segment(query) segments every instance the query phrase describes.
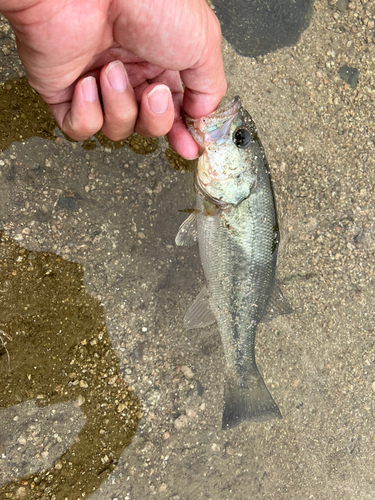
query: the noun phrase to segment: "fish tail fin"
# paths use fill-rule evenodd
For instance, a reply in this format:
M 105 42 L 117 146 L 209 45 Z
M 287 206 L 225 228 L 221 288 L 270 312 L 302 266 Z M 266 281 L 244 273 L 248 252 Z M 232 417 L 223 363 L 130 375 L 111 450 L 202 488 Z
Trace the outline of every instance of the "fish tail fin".
M 279 409 L 268 390 L 256 366 L 246 378 L 239 380 L 233 376 L 228 378 L 225 382 L 224 393 L 224 404 L 222 420 L 222 429 L 234 428 L 243 421 L 247 421 L 260 422 L 282 417 Z

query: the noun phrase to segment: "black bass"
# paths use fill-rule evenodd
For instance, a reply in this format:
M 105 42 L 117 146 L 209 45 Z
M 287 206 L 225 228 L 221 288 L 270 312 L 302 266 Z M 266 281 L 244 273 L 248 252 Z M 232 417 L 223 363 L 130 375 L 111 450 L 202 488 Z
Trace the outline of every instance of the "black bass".
M 181 226 L 176 238 L 176 245 L 189 245 L 198 240 L 199 250 L 206 281 L 206 285 L 186 314 L 183 324 L 188 328 L 202 328 L 217 321 L 223 344 L 227 367 L 225 380 L 222 428 L 233 428 L 244 420 L 261 421 L 282 417 L 259 372 L 255 360 L 255 333 L 259 322 L 280 314 L 287 314 L 292 312 L 282 295 L 275 278 L 279 233 L 274 195 L 268 165 L 252 119 L 242 107 L 240 97 L 235 97 L 231 102 L 207 116 L 199 119 L 184 117 L 186 125 L 203 152 L 197 163 L 194 179 L 194 186 L 197 197 L 195 210 Z

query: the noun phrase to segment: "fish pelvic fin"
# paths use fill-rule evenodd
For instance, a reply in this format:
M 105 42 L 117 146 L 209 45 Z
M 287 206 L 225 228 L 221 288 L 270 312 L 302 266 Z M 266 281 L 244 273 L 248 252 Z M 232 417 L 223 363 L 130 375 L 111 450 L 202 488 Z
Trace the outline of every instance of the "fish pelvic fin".
M 279 409 L 268 390 L 258 369 L 255 366 L 251 373 L 245 378 L 239 380 L 233 376 L 226 379 L 224 389 L 224 405 L 222 419 L 222 430 L 233 428 L 244 421 L 261 422 L 283 417 L 282 416 Z
M 190 215 L 181 225 L 175 239 L 176 246 L 190 246 L 194 245 L 197 241 L 197 228 L 196 226 L 197 222 L 197 218 L 195 209 Z
M 194 302 L 187 312 L 184 318 L 184 327 L 188 329 L 200 328 L 204 328 L 216 322 L 216 318 L 210 307 L 208 290 L 205 285 Z

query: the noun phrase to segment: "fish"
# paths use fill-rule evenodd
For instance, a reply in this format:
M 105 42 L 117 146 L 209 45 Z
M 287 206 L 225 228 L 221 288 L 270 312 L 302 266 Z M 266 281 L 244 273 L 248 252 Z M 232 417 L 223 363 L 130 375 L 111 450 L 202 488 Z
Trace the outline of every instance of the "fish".
M 255 340 L 257 325 L 262 321 L 269 321 L 279 314 L 289 314 L 293 311 L 283 295 L 276 279 L 276 267 L 279 239 L 279 230 L 274 192 L 268 163 L 253 120 L 248 112 L 242 107 L 240 97 L 236 96 L 228 103 L 207 116 L 195 119 L 183 114 L 185 124 L 201 151 L 194 170 L 194 188 L 196 196 L 196 205 L 189 217 L 182 223 L 175 240 L 177 246 L 189 246 L 198 241 L 200 257 L 205 277 L 205 285 L 185 315 L 184 326 L 189 329 L 206 327 L 217 322 L 224 350 L 226 364 L 222 421 L 222 429 L 234 428 L 244 421 L 260 422 L 283 417 L 265 384 L 255 360 Z

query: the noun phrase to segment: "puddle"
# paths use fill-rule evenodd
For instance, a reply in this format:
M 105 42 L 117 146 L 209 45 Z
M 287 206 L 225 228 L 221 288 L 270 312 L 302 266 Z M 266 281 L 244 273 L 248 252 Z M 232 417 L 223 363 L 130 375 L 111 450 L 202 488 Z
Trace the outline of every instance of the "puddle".
M 49 111 L 47 106 L 36 92 L 29 85 L 26 78 L 23 77 L 6 81 L 0 84 L 0 112 L 2 118 L 0 122 L 0 150 L 4 151 L 14 142 L 23 142 L 32 137 L 39 137 L 50 140 L 60 140 L 55 133 L 57 125 Z M 88 150 L 95 149 L 98 144 L 110 149 L 118 149 L 126 145 L 137 153 L 146 155 L 151 153 L 157 149 L 158 145 L 158 138 L 147 138 L 134 134 L 126 140 L 114 142 L 109 140 L 99 132 L 95 136 L 95 138 L 90 138 L 85 141 L 79 142 L 82 148 Z
M 56 463 L 57 469 L 62 465 L 57 463 L 59 458 L 73 445 L 86 421 L 77 399 L 71 401 L 58 403 L 44 407 L 37 406 L 36 400 L 27 401 L 7 408 L 2 408 L 0 414 L 1 429 L 0 434 L 0 451 L 1 455 L 0 486 L 7 484 L 12 476 L 16 475 L 20 478 L 44 470 L 51 469 Z M 38 483 L 38 479 L 34 478 L 34 482 Z M 48 478 L 54 475 L 48 474 Z
M 56 135 L 57 125 L 47 106 L 40 97 L 30 86 L 26 78 L 23 77 L 6 81 L 0 84 L 0 151 L 6 150 L 13 142 L 24 142 L 33 137 L 37 137 L 61 143 L 61 138 Z M 109 150 L 116 150 L 125 146 L 140 155 L 148 155 L 158 150 L 159 138 L 142 137 L 135 133 L 126 140 L 118 141 L 111 141 L 100 132 L 94 136 L 78 143 L 83 149 L 89 151 L 101 146 Z M 176 170 L 193 170 L 194 161 L 185 160 L 168 147 L 166 154 L 169 164 Z M 76 142 L 71 139 L 65 135 L 65 138 L 72 142 Z
M 313 0 L 278 0 L 274 2 L 265 2 L 261 0 L 214 0 L 214 10 L 220 21 L 224 38 L 231 44 L 238 54 L 248 57 L 254 57 L 263 56 L 286 46 L 290 46 L 297 43 L 303 31 L 308 27 L 313 11 Z
M 69 262 L 54 254 L 28 251 L 0 232 L 0 328 L 4 333 L 0 350 L 0 432 L 1 469 L 0 482 L 4 483 L 5 470 L 8 483 L 0 488 L 0 498 L 49 498 L 74 500 L 79 496 L 93 492 L 111 472 L 124 449 L 131 441 L 141 414 L 140 402 L 126 386 L 108 336 L 102 307 L 97 300 L 87 294 L 83 285 L 83 271 L 80 265 Z

